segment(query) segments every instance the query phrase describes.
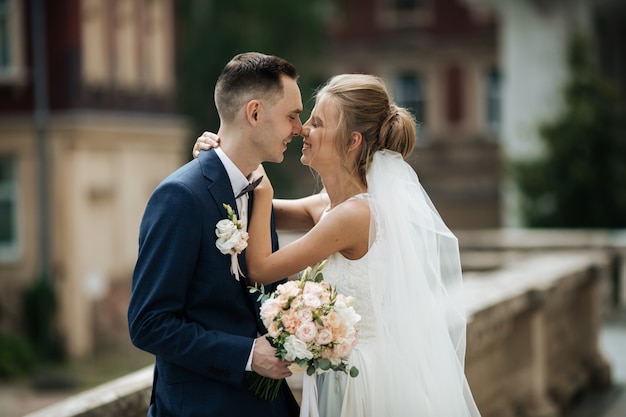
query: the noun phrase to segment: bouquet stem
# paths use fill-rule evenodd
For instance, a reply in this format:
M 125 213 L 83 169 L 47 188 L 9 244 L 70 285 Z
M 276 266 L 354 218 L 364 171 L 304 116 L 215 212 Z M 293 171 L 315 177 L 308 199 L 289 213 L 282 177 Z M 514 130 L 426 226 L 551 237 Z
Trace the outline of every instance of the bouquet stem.
M 284 379 L 277 380 L 257 375 L 250 387 L 256 394 L 265 400 L 274 400 L 277 396 L 281 385 Z

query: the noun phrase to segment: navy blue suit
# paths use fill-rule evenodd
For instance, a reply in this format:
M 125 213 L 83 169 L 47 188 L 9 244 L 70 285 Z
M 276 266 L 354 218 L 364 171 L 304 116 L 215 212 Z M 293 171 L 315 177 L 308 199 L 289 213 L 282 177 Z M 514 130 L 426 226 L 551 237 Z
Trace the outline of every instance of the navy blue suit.
M 134 270 L 128 315 L 130 335 L 134 345 L 156 356 L 153 392 L 148 415 L 156 417 L 229 416 L 285 417 L 298 415 L 298 406 L 285 382 L 276 401 L 265 401 L 249 390 L 250 379 L 257 375 L 244 370 L 255 338 L 266 331 L 259 319 L 257 297 L 248 293 L 246 277 L 236 280 L 230 271 L 231 256 L 222 254 L 216 247 L 215 225 L 227 216 L 223 203 L 229 204 L 236 212 L 237 208 L 228 175 L 216 153 L 212 150 L 201 152 L 200 157 L 188 163 L 166 178 L 154 191 L 147 205 L 140 227 L 138 259 Z M 245 275 L 246 269 L 244 255 L 238 259 Z M 277 247 L 275 230 L 273 240 Z

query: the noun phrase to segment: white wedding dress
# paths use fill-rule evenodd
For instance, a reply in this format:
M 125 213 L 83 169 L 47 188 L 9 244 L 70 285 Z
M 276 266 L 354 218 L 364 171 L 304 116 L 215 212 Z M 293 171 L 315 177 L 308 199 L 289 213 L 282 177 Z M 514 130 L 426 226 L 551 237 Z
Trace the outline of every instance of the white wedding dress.
M 359 325 L 359 340 L 349 359 L 350 366 L 356 366 L 360 373 L 355 379 L 342 372 L 328 372 L 317 375 L 319 417 L 480 417 L 464 374 L 465 336 L 465 317 L 455 296 L 461 288 L 461 271 L 457 240 L 444 224 L 420 184 L 414 171 L 397 153 L 386 150 L 375 153 L 368 175 L 368 193 L 355 196 L 368 204 L 371 211 L 370 246 L 368 253 L 358 260 L 350 260 L 337 253 L 330 257 L 323 271 L 324 279 L 336 287 L 338 292 L 355 297 L 355 311 L 362 316 Z

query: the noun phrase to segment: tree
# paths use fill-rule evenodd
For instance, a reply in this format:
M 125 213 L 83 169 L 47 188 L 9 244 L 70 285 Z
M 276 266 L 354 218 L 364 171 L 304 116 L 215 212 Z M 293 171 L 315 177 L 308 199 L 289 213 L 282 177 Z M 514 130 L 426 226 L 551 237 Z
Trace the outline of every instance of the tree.
M 536 160 L 517 163 L 513 167 L 514 178 L 522 194 L 522 212 L 528 226 L 533 227 L 594 228 L 617 228 L 626 226 L 626 122 L 617 89 L 609 82 L 601 77 L 590 56 L 588 46 L 583 36 L 576 36 L 571 42 L 568 53 L 568 64 L 571 77 L 564 91 L 565 110 L 558 118 L 540 128 L 540 136 L 545 146 L 545 154 Z
M 310 106 L 309 99 L 316 86 L 314 75 L 306 72 L 307 63 L 319 58 L 323 37 L 323 18 L 330 1 L 284 0 L 181 0 L 176 3 L 179 26 L 177 43 L 179 55 L 177 59 L 178 103 L 180 111 L 188 117 L 190 126 L 189 150 L 197 137 L 205 130 L 218 131 L 219 121 L 213 99 L 214 85 L 223 67 L 235 54 L 248 51 L 256 51 L 283 57 L 294 63 L 300 74 L 299 82 L 305 106 Z M 297 162 L 298 146 L 291 145 L 286 154 L 286 163 L 282 165 L 267 164 L 266 168 L 279 195 L 290 198 L 294 193 L 293 159 Z M 294 167 L 300 170 L 299 164 Z

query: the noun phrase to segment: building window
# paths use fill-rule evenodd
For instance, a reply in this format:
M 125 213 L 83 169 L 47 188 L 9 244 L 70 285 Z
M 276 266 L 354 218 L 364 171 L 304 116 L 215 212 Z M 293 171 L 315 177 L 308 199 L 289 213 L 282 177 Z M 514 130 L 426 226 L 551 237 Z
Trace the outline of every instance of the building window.
M 489 130 L 493 133 L 499 133 L 501 125 L 501 108 L 502 104 L 501 95 L 501 77 L 498 70 L 491 68 L 486 75 L 485 85 L 486 89 L 485 93 L 486 99 L 486 120 Z
M 418 10 L 424 6 L 424 0 L 388 0 L 390 9 L 398 11 L 411 11 Z
M 423 124 L 425 120 L 424 91 L 422 79 L 418 74 L 411 72 L 406 72 L 398 75 L 395 80 L 394 85 L 394 94 L 398 105 L 407 108 L 414 115 L 418 124 Z
M 0 261 L 7 261 L 14 260 L 17 256 L 18 244 L 17 221 L 17 215 L 18 211 L 17 204 L 17 190 L 16 167 L 15 157 L 7 156 L 0 156 Z
M 22 27 L 22 4 L 23 0 L 0 0 L 0 82 L 21 83 L 26 81 L 23 57 L 22 44 L 23 40 Z
M 9 31 L 10 26 L 9 5 L 9 0 L 0 0 L 0 67 L 4 70 L 10 66 L 10 61 L 11 49 Z
M 377 20 L 383 27 L 394 28 L 410 28 L 426 26 L 432 24 L 434 16 L 433 5 L 433 0 L 378 0 L 378 5 Z

